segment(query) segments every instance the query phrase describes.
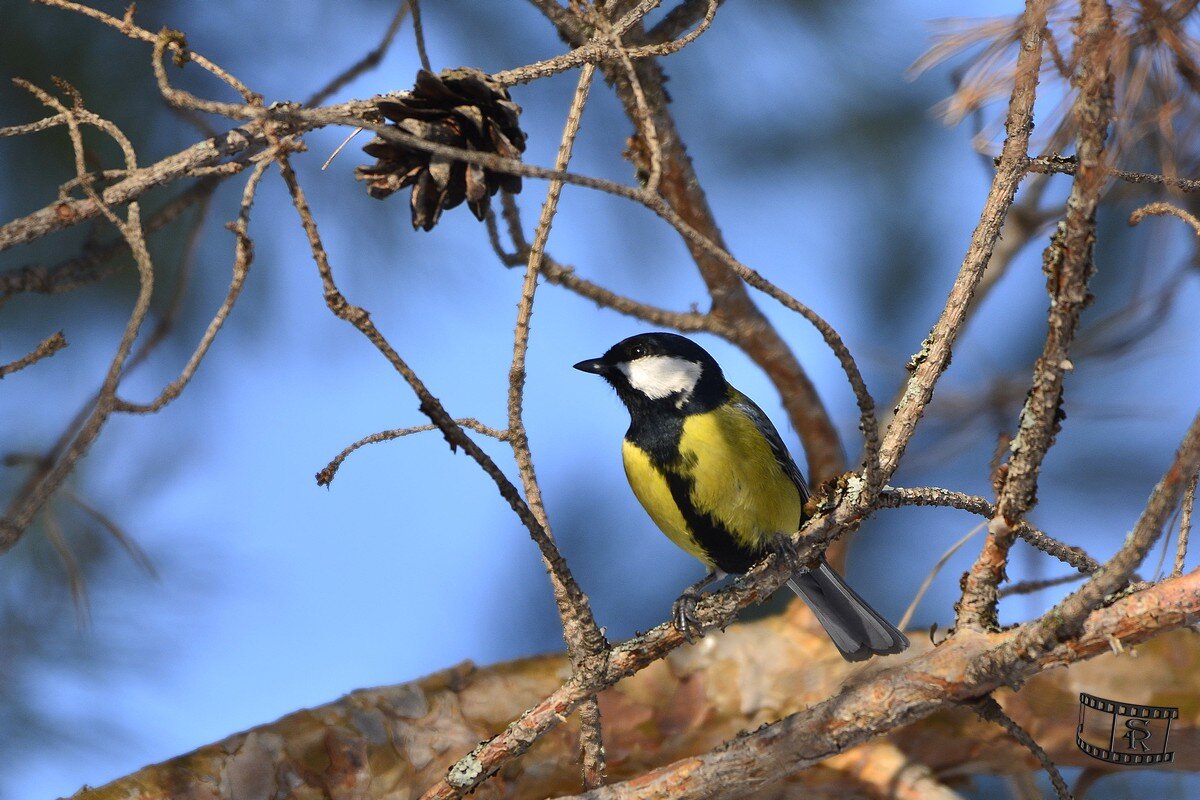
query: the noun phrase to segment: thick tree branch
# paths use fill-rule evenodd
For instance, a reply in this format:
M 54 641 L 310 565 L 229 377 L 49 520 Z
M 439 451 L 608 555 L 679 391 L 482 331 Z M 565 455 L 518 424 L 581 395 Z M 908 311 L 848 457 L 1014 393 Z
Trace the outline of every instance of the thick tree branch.
M 878 734 L 921 719 L 943 707 L 982 697 L 999 687 L 993 670 L 976 668 L 982 663 L 993 663 L 996 652 L 1011 652 L 1009 646 L 1020 636 L 1019 629 L 1002 634 L 985 635 L 964 631 L 939 647 L 867 678 L 847 684 L 841 692 L 813 707 L 729 741 L 706 754 L 684 759 L 631 780 L 579 795 L 588 800 L 698 800 L 709 797 L 712 786 L 721 786 L 723 798 L 737 798 L 839 753 Z M 1167 582 L 1090 615 L 1078 639 L 1062 643 L 1035 661 L 1023 665 L 1020 670 L 1026 679 L 1048 667 L 1090 658 L 1110 650 L 1109 637 L 1133 644 L 1160 632 L 1192 623 L 1200 611 L 1200 574 L 1195 574 Z
M 328 705 L 302 711 L 75 796 L 79 800 L 155 800 L 199 796 L 228 800 L 243 780 L 258 778 L 266 788 L 288 786 L 295 796 L 337 785 L 346 795 L 373 800 L 404 793 L 414 795 L 442 776 L 458 752 L 495 731 L 500 722 L 554 690 L 571 672 L 566 656 L 547 656 L 481 668 L 465 664 L 407 685 L 357 691 Z M 776 617 L 733 626 L 724 634 L 682 651 L 601 694 L 611 775 L 628 780 L 664 763 L 704 752 L 734 735 L 798 711 L 810 722 L 815 708 L 802 711 L 843 687 L 841 697 L 875 691 L 891 698 L 890 671 L 853 670 L 845 665 L 814 630 Z M 1110 634 L 1128 649 L 1156 634 L 1195 621 L 1200 611 L 1200 574 L 1192 573 L 1122 600 L 1091 615 L 1079 640 L 1049 653 L 1035 667 L 1042 671 L 1016 695 L 1002 689 L 998 696 L 1006 712 L 1042 744 L 1056 764 L 1084 766 L 1090 760 L 1074 746 L 1079 687 L 1137 702 L 1182 700 L 1200 693 L 1200 638 L 1190 631 L 1170 633 L 1137 646 L 1137 659 L 1111 651 Z M 1038 764 L 1002 730 L 957 707 L 903 729 L 893 740 L 906 756 L 939 772 L 1014 773 L 1036 769 Z M 548 735 L 522 759 L 507 766 L 503 776 L 480 787 L 474 797 L 536 800 L 572 791 L 579 781 L 573 762 L 579 743 L 575 726 L 565 726 Z M 961 659 L 1012 634 L 998 634 L 931 649 L 922 636 L 913 638 L 918 655 L 899 667 L 929 681 L 924 691 L 937 694 L 935 673 L 921 671 L 930 665 L 961 674 Z M 852 763 L 833 759 L 829 767 L 804 770 L 788 780 L 813 792 L 833 782 L 848 800 L 877 798 L 846 786 L 841 772 Z M 1200 712 L 1189 704 L 1172 732 L 1185 740 L 1200 735 Z M 1179 748 L 1174 769 L 1200 770 L 1200 750 Z M 361 755 L 356 771 L 329 755 L 346 746 Z M 833 728 L 808 732 L 814 740 L 825 734 L 845 746 L 846 721 Z M 1123 678 L 1135 667 L 1140 677 L 1136 689 Z M 794 734 L 804 736 L 800 721 L 790 717 Z M 1068 671 L 1049 667 L 1085 660 Z

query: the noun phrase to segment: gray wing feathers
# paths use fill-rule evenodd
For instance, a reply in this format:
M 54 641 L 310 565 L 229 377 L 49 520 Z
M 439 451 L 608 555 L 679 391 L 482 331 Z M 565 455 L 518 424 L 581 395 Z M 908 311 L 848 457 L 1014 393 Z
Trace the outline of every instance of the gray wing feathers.
M 808 500 L 809 492 L 805 478 L 788 451 L 778 432 L 769 418 L 753 401 L 737 390 L 733 389 L 733 404 L 754 423 L 769 444 L 777 462 L 799 490 L 802 503 Z
M 892 654 L 904 650 L 910 644 L 905 635 L 880 615 L 855 593 L 839 575 L 833 571 L 822 556 L 818 569 L 795 576 L 788 581 L 790 588 L 808 604 L 845 659 L 852 661 L 864 660 L 875 654 Z M 809 492 L 803 475 L 791 457 L 778 432 L 766 414 L 751 399 L 732 388 L 731 403 L 752 421 L 768 442 L 777 461 L 799 490 L 802 503 L 808 499 Z
M 874 654 L 896 654 L 908 647 L 909 641 L 905 635 L 875 611 L 822 559 L 817 569 L 793 577 L 788 583 L 789 587 L 808 604 L 845 659 L 849 661 L 865 660 Z

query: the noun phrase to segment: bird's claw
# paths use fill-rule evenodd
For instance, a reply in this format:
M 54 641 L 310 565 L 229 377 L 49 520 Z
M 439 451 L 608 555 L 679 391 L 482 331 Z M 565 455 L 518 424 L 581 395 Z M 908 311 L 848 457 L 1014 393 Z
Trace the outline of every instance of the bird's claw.
M 699 599 L 699 593 L 689 588 L 672 604 L 672 620 L 675 627 L 689 644 L 694 644 L 697 639 L 704 637 L 704 631 L 696 612 L 696 605 Z
M 798 546 L 790 535 L 780 533 L 775 536 L 772 543 L 772 548 L 776 555 L 778 560 L 786 564 L 792 574 L 802 571 L 803 567 L 798 555 Z

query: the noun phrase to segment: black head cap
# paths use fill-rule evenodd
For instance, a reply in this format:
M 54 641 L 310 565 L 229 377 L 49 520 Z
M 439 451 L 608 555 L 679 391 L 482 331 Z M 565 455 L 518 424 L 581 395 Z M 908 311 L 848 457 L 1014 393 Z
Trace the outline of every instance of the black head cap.
M 709 409 L 725 401 L 726 385 L 721 368 L 709 353 L 690 339 L 669 332 L 651 332 L 630 337 L 614 345 L 600 358 L 582 361 L 574 365 L 575 369 L 600 375 L 615 388 L 619 396 L 633 413 L 652 407 L 669 408 L 690 413 Z M 644 359 L 653 361 L 654 357 L 677 360 L 678 374 L 682 388 L 669 392 L 674 386 L 668 383 L 659 390 L 647 393 L 646 387 L 636 385 L 637 373 L 631 365 Z

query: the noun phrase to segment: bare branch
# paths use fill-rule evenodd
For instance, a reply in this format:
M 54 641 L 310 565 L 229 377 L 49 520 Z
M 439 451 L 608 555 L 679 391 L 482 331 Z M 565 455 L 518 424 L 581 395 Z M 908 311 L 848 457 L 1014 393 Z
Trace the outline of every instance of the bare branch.
M 124 18 L 119 19 L 89 6 L 67 0 L 33 0 L 35 3 L 70 11 L 98 20 L 132 39 L 154 44 L 160 39 L 160 35 L 151 32 L 132 23 L 134 6 L 130 6 Z M 261 96 L 251 91 L 240 81 L 223 69 L 203 56 L 188 50 L 182 36 L 171 38 L 166 46 L 180 62 L 191 61 L 220 79 L 240 94 L 245 102 L 251 103 L 261 102 Z
M 652 44 L 662 43 L 676 38 L 699 20 L 708 18 L 715 13 L 715 6 L 719 6 L 725 0 L 717 0 L 715 4 L 709 0 L 684 0 L 673 8 L 652 28 L 645 35 L 646 42 Z
M 1162 533 L 1168 517 L 1178 505 L 1187 484 L 1200 468 L 1200 414 L 1197 414 L 1187 432 L 1168 471 L 1155 487 L 1137 523 L 1118 552 L 1107 562 L 1079 589 L 1052 608 L 1036 622 L 1021 627 L 1017 636 L 998 657 L 1026 658 L 1044 653 L 1077 635 L 1089 612 L 1095 609 L 1111 595 L 1125 587 L 1133 573 Z M 1139 592 L 1135 597 L 1142 597 L 1147 592 Z
M 999 598 L 1036 593 L 1045 589 L 1079 581 L 1087 576 L 1083 572 L 1049 579 L 1023 581 L 1011 584 L 1002 588 L 999 593 Z
M 1108 652 L 1110 636 L 1128 644 L 1144 640 L 1158 631 L 1186 625 L 1200 609 L 1200 572 L 1169 581 L 1090 614 L 1078 638 L 1069 645 L 1061 644 L 1032 661 L 1018 658 L 1010 645 L 1020 638 L 1019 629 L 989 636 L 966 630 L 933 649 L 845 684 L 840 692 L 821 703 L 728 741 L 708 753 L 680 760 L 629 781 L 610 785 L 578 796 L 582 800 L 698 800 L 711 796 L 712 786 L 722 786 L 722 796 L 737 797 L 771 784 L 883 732 L 928 716 L 939 708 L 984 697 L 998 687 L 1001 673 L 1029 676 L 1050 667 L 1067 664 Z M 878 697 L 889 698 L 882 709 Z
M 1005 125 L 1006 135 L 996 174 L 962 264 L 941 315 L 918 353 L 909 362 L 911 373 L 881 444 L 881 465 L 885 480 L 893 474 L 933 393 L 936 383 L 949 365 L 952 347 L 966 320 L 970 301 L 988 263 L 1020 181 L 1026 173 L 1028 145 L 1033 124 L 1033 110 L 1042 56 L 1042 33 L 1046 22 L 1047 0 L 1028 0 L 1025 7 L 1021 43 Z
M 529 251 L 515 328 L 513 354 L 509 375 L 508 408 L 508 440 L 512 448 L 529 508 L 548 540 L 552 541 L 552 531 L 544 508 L 523 418 L 523 405 L 526 358 L 534 300 L 545 249 L 563 185 L 562 181 L 551 180 Z M 608 644 L 593 618 L 585 595 L 572 588 L 570 575 L 557 572 L 559 560 L 545 559 L 557 603 L 574 672 L 583 675 L 594 674 L 602 668 Z M 594 695 L 585 702 L 584 733 L 581 737 L 585 789 L 602 783 L 605 767 L 598 706 Z M 567 117 L 556 159 L 555 171 L 564 171 L 569 164 L 595 70 L 592 64 L 584 64 Z M 450 769 L 444 782 L 428 792 L 427 796 L 457 796 L 470 791 L 494 772 L 503 762 L 486 771 L 476 772 L 462 765 L 473 753 Z
M 998 585 L 1004 578 L 1007 555 L 1015 536 L 1014 526 L 1035 503 L 1038 478 L 1044 457 L 1053 444 L 1063 418 L 1061 408 L 1065 373 L 1073 368 L 1069 355 L 1082 310 L 1091 300 L 1087 282 L 1094 271 L 1092 261 L 1096 211 L 1105 181 L 1104 147 L 1112 111 L 1113 79 L 1111 65 L 1114 31 L 1111 12 L 1105 0 L 1084 0 L 1077 34 L 1080 53 L 1077 80 L 1079 91 L 1074 110 L 1078 131 L 1077 149 L 1079 165 L 1067 204 L 1067 214 L 1044 254 L 1044 265 L 1051 302 L 1044 350 L 1034 367 L 1033 381 L 1020 417 L 1018 432 L 1010 446 L 1012 454 L 1003 472 L 1003 484 L 998 493 L 996 517 L 992 521 L 984 548 L 966 577 L 958 609 L 957 626 L 995 627 Z
M 1151 173 L 1124 170 L 1106 167 L 1105 174 L 1126 182 L 1136 184 L 1152 184 L 1163 185 L 1184 192 L 1200 191 L 1200 180 L 1187 179 Z M 1033 173 L 1046 174 L 1060 174 L 1075 175 L 1078 168 L 1078 162 L 1075 156 L 1040 156 L 1029 159 L 1029 171 Z
M 342 463 L 354 451 L 366 445 L 401 438 L 417 433 L 440 429 L 437 425 L 431 423 L 398 429 L 386 430 L 366 436 L 349 445 L 330 461 L 328 465 L 315 475 L 318 486 L 326 486 L 330 485 Z M 508 432 L 489 427 L 472 418 L 455 419 L 457 425 L 501 441 L 508 441 Z
M 134 403 L 119 398 L 115 399 L 114 410 L 129 413 L 155 413 L 179 396 L 192 378 L 226 320 L 240 294 L 248 275 L 253 256 L 253 244 L 247 233 L 250 211 L 254 201 L 259 183 L 271 161 L 269 152 L 253 170 L 244 187 L 239 214 L 236 221 L 228 225 L 236 240 L 231 282 L 225 298 L 210 322 L 196 347 L 179 376 L 165 387 L 155 399 L 147 403 Z
M 205 140 L 143 169 L 130 169 L 127 178 L 102 190 L 99 194 L 101 202 L 97 203 L 91 198 L 58 201 L 44 208 L 0 226 L 0 251 L 22 244 L 99 216 L 103 205 L 113 207 L 136 200 L 149 189 L 202 173 L 207 169 L 219 165 L 223 175 L 233 174 L 248 166 L 250 156 L 267 144 L 259 126 L 236 128 L 218 137 Z
M 352 81 L 368 71 L 377 67 L 391 46 L 409 10 L 409 0 L 401 0 L 379 44 L 351 66 L 336 76 L 323 87 L 308 98 L 303 104 L 307 107 L 314 107 L 319 105 Z
M 699 312 L 676 312 L 634 300 L 578 276 L 574 267 L 560 263 L 547 254 L 543 254 L 541 274 L 549 282 L 562 287 L 594 302 L 599 306 L 664 327 L 670 327 L 685 332 L 709 332 L 732 341 L 733 332 L 713 315 Z M 500 241 L 494 212 L 490 211 L 486 219 L 489 236 L 493 249 L 502 263 L 510 267 L 528 263 L 529 245 L 525 241 L 520 225 L 519 209 L 509 194 L 501 193 L 506 219 L 512 218 L 509 227 L 516 251 L 508 254 Z
M 662 150 L 653 116 L 633 63 L 622 43 L 603 11 L 586 6 L 591 12 L 589 16 L 592 23 L 598 27 L 616 50 L 632 95 L 636 111 L 633 120 L 637 130 L 641 137 L 640 145 L 646 152 L 650 166 L 643 182 L 644 189 L 652 193 L 657 192 L 662 176 Z
M 7 364 L 0 364 L 0 379 L 19 371 L 43 359 L 51 356 L 69 345 L 61 330 L 51 335 L 38 344 L 32 351 L 23 357 Z
M 50 267 L 31 265 L 0 273 L 0 304 L 21 292 L 53 294 L 74 290 L 80 286 L 106 278 L 118 269 L 117 265 L 102 266 L 117 256 L 128 251 L 128 241 L 118 236 L 108 243 L 87 248 L 81 254 Z M 156 232 L 176 219 L 189 208 L 198 203 L 206 203 L 221 179 L 215 176 L 202 179 L 180 193 L 146 221 L 145 228 L 147 234 Z
M 1192 474 L 1184 496 L 1177 547 L 1174 565 L 1169 577 L 1177 577 L 1182 575 L 1187 552 L 1192 516 L 1200 473 Z
M 425 39 L 423 31 L 422 21 L 419 0 L 406 0 L 412 12 L 415 42 L 421 64 L 426 71 L 432 71 L 429 58 L 426 49 Z
M 154 284 L 154 271 L 140 217 L 140 206 L 136 201 L 128 204 L 125 220 L 121 220 L 93 189 L 86 168 L 80 125 L 87 124 L 96 127 L 114 139 L 122 150 L 127 171 L 137 170 L 136 157 L 128 140 L 113 124 L 84 109 L 76 94 L 76 106 L 70 110 L 55 98 L 29 83 L 19 80 L 20 85 L 57 113 L 65 116 L 75 157 L 76 174 L 85 192 L 103 215 L 114 225 L 129 244 L 138 268 L 139 287 L 136 301 L 97 395 L 95 404 L 57 460 L 35 471 L 19 489 L 0 521 L 0 553 L 6 552 L 15 544 L 76 464 L 86 453 L 113 411 L 117 389 L 125 363 L 142 324 L 148 312 Z
M 490 77 L 502 86 L 526 83 L 571 69 L 586 63 L 600 63 L 619 56 L 607 42 L 595 38 L 567 53 L 529 65 L 496 73 Z M 667 55 L 679 51 L 694 41 L 712 24 L 718 5 L 718 0 L 709 0 L 708 11 L 698 27 L 683 37 L 664 43 L 623 49 L 629 58 L 635 60 Z M 638 5 L 613 24 L 613 33 L 620 38 L 643 18 L 646 13 L 661 4 L 661 0 L 641 0 Z M 550 18 L 562 29 L 567 18 L 563 15 L 554 14 Z M 578 33 L 577 29 L 569 33 Z
M 879 498 L 879 508 L 898 507 L 907 505 L 949 507 L 967 511 L 990 519 L 995 516 L 995 507 L 983 497 L 956 492 L 935 487 L 915 488 L 898 488 L 889 486 L 884 489 Z M 1095 573 L 1101 565 L 1080 548 L 1063 543 L 1051 537 L 1022 520 L 1015 528 L 1017 534 L 1029 544 L 1086 574 Z
M 23 135 L 49 129 L 66 123 L 66 116 L 61 114 L 56 114 L 37 121 L 21 125 L 17 125 L 0 128 L 0 137 Z
M 1155 215 L 1160 216 L 1174 216 L 1182 220 L 1192 227 L 1196 234 L 1200 237 L 1200 219 L 1189 212 L 1165 202 L 1155 202 L 1146 205 L 1134 211 L 1131 215 L 1129 221 L 1129 225 L 1136 225 L 1143 221 L 1147 216 Z
M 1005 713 L 999 704 L 992 696 L 988 695 L 969 705 L 983 719 L 1000 725 L 1016 740 L 1028 748 L 1037 758 L 1048 774 L 1059 800 L 1072 800 L 1071 794 L 1060 772 L 1044 750 L 1024 729 Z

